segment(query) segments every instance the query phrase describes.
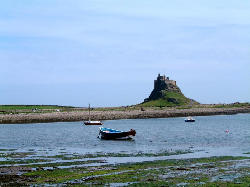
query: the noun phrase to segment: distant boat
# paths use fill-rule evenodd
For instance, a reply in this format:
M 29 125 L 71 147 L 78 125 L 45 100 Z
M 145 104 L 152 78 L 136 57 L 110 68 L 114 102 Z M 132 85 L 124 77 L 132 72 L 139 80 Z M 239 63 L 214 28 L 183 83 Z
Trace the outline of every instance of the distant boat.
M 90 116 L 90 103 L 89 105 L 89 116 L 88 121 L 84 121 L 84 124 L 87 125 L 101 125 L 104 124 L 100 121 L 91 121 Z
M 87 125 L 102 125 L 104 124 L 100 121 L 84 121 L 84 124 Z
M 195 119 L 190 116 L 186 118 L 185 121 L 186 122 L 195 122 Z
M 134 129 L 132 129 L 128 131 L 122 131 L 109 128 L 100 127 L 99 130 L 100 128 L 99 134 L 99 138 L 107 140 L 123 140 L 132 139 L 132 136 L 135 136 L 136 132 Z

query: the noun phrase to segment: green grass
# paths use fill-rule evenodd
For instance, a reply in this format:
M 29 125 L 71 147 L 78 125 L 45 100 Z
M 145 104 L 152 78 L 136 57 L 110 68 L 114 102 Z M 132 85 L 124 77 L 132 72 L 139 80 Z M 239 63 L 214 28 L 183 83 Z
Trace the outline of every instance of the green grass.
M 66 106 L 50 105 L 0 105 L 0 110 L 31 110 L 36 108 L 37 109 L 43 110 L 44 109 L 59 109 L 72 108 L 74 108 L 70 106 Z
M 68 106 L 49 105 L 0 105 L 0 114 L 10 114 L 27 113 L 34 113 L 32 112 L 41 113 L 46 113 L 55 112 L 58 108 L 61 111 L 70 111 L 75 109 L 74 107 Z M 35 109 L 35 111 L 32 110 Z
M 183 94 L 175 92 L 172 92 L 164 91 L 163 95 L 164 95 L 163 97 L 159 99 L 146 102 L 145 102 L 139 105 L 141 106 L 148 107 L 167 107 L 184 106 L 188 105 L 192 102 L 191 101 L 190 99 L 185 97 Z
M 234 103 L 230 104 L 217 104 L 211 107 L 216 108 L 226 108 L 241 107 L 250 107 L 250 103 Z
M 175 92 L 171 92 L 163 91 L 163 97 L 159 99 L 146 102 L 136 105 L 129 106 L 113 107 L 105 107 L 91 108 L 92 111 L 129 111 L 140 110 L 144 107 L 146 107 L 157 110 L 160 108 L 161 109 L 173 107 L 177 109 L 181 109 L 202 108 L 225 108 L 250 107 L 250 103 L 247 102 L 245 103 L 219 104 L 204 105 L 200 105 L 199 103 L 192 101 L 188 98 L 183 95 L 183 94 Z M 10 114 L 10 113 L 14 114 L 23 113 L 33 113 L 32 109 L 38 109 L 34 112 L 39 113 L 47 113 L 54 112 L 58 109 L 63 112 L 64 111 L 88 111 L 88 108 L 81 108 L 69 106 L 49 105 L 0 105 L 0 114 Z

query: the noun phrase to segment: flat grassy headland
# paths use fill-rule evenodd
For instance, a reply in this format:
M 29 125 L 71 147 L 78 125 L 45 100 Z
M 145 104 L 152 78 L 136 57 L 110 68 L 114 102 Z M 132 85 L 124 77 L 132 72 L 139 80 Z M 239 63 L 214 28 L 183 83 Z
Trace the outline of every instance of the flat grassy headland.
M 2 150 L 0 156 L 7 160 L 0 162 L 0 186 L 31 186 L 35 185 L 42 186 L 127 186 L 243 186 L 241 187 L 249 186 L 250 180 L 249 171 L 250 173 L 250 161 L 249 157 L 236 157 L 228 156 L 201 158 L 177 159 L 170 159 L 160 157 L 169 154 L 169 152 L 151 155 L 135 155 L 107 154 L 86 155 L 70 154 L 50 156 L 38 156 L 33 151 L 25 153 L 12 152 L 9 150 Z M 135 156 L 144 158 L 153 156 L 155 160 L 151 161 L 147 161 L 133 162 Z M 116 157 L 117 164 L 111 164 L 105 158 Z M 127 163 L 119 163 L 119 158 L 124 156 L 128 159 Z M 177 152 L 173 154 L 186 154 L 183 152 Z
M 77 107 L 68 106 L 50 105 L 0 105 L 0 114 L 8 114 L 23 113 L 40 112 L 45 112 L 62 111 L 67 111 L 75 109 Z

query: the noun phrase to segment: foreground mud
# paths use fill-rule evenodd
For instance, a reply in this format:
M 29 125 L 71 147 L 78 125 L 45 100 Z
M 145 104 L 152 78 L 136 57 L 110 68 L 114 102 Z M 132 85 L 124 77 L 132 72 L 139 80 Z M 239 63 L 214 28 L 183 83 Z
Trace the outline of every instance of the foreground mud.
M 45 156 L 37 155 L 33 152 L 20 153 L 7 150 L 2 150 L 0 156 L 0 186 L 30 186 L 35 185 L 84 186 L 145 186 L 248 186 L 250 182 L 250 159 L 247 152 L 245 157 L 233 157 L 229 156 L 221 157 L 178 159 L 167 159 L 167 155 L 182 154 L 186 154 L 186 152 L 166 152 L 159 154 L 132 155 L 126 154 L 90 154 L 86 155 L 72 154 L 65 154 L 50 156 Z M 124 163 L 119 163 L 119 158 L 128 160 Z M 132 162 L 138 157 L 142 160 L 138 162 Z M 148 158 L 151 158 L 151 161 L 144 161 Z M 116 160 L 116 163 L 112 162 L 112 160 Z
M 154 109 L 132 110 L 114 110 L 92 111 L 91 114 L 91 120 L 105 120 L 126 119 L 132 119 L 155 118 L 161 118 L 176 117 L 195 116 L 218 115 L 228 115 L 240 113 L 250 113 L 250 107 L 243 107 L 239 108 L 233 107 L 235 108 L 199 108 L 183 109 L 167 108 L 155 110 Z M 25 123 L 35 123 L 56 122 L 79 121 L 88 119 L 88 111 L 71 111 L 69 112 L 61 112 L 39 113 L 27 113 L 21 114 L 23 113 L 15 114 L 0 114 L 0 124 Z

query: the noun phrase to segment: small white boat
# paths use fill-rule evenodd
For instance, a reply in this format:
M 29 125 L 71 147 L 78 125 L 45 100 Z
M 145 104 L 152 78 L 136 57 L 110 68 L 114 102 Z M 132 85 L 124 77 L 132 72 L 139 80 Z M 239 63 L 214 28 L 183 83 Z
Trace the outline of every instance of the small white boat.
M 90 103 L 89 105 L 89 117 L 88 121 L 86 121 L 82 122 L 86 125 L 102 125 L 104 124 L 100 121 L 91 121 L 90 118 Z
M 88 120 L 90 121 L 84 121 L 84 124 L 87 125 L 102 125 L 102 122 L 100 121 L 94 121 Z
M 195 119 L 190 116 L 188 116 L 185 120 L 185 122 L 195 122 Z

